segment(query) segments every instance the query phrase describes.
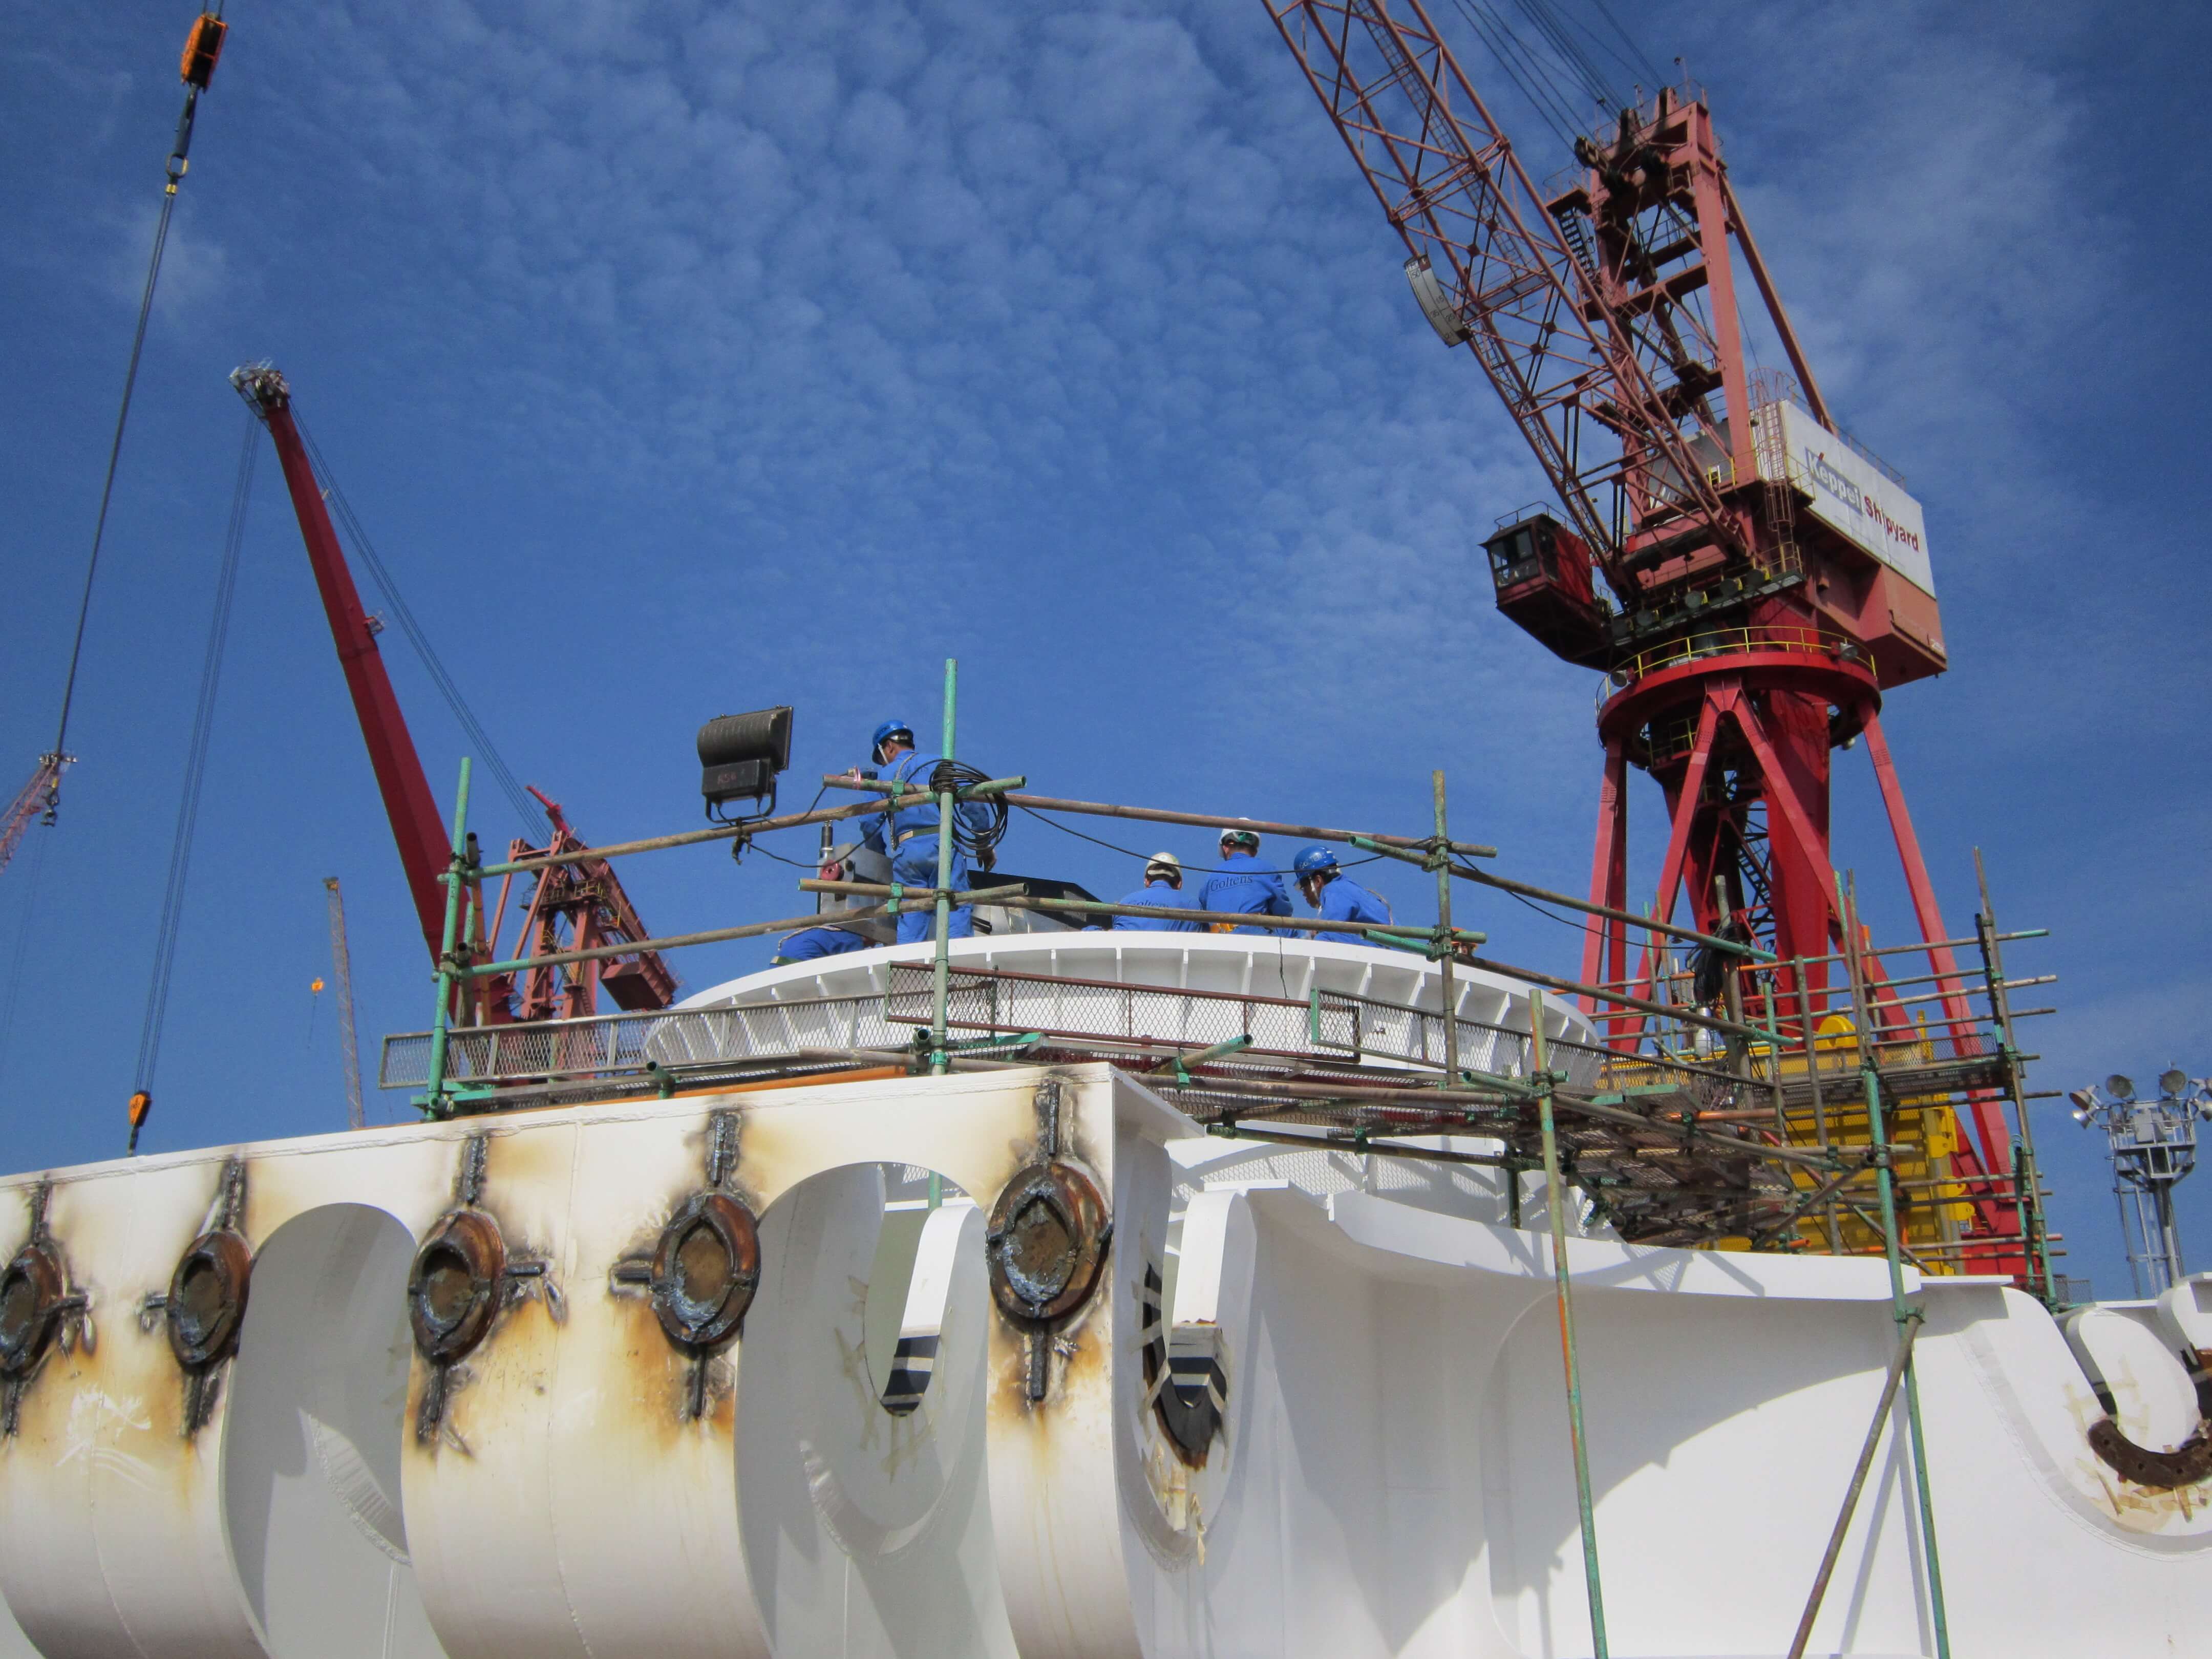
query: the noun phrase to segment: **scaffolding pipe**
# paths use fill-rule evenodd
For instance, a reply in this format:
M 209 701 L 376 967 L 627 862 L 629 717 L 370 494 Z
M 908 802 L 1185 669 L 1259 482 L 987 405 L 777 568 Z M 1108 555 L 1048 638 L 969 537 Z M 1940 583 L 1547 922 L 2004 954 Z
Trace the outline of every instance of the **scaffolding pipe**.
M 1241 1124 L 1214 1124 L 1206 1126 L 1208 1134 L 1218 1138 L 1247 1140 L 1361 1155 L 1370 1154 L 1403 1158 L 1413 1160 L 1505 1169 L 1518 1162 L 1509 1155 L 1464 1152 L 1447 1149 L 1416 1147 L 1360 1137 L 1342 1139 L 1345 1131 L 1331 1131 L 1328 1136 L 1301 1134 L 1287 1131 L 1249 1128 Z
M 1570 1272 L 1565 1245 L 1564 1188 L 1553 1108 L 1553 1078 L 1546 1066 L 1541 992 L 1530 992 L 1532 1080 L 1537 1085 L 1547 1200 L 1547 1210 L 1579 1519 L 1595 1659 L 1608 1659 L 1607 1642 L 1575 1341 Z
M 1011 793 L 1004 797 L 1009 804 L 1036 811 L 1060 811 L 1206 828 L 1247 830 L 1255 834 L 1356 844 L 1364 838 L 1384 846 L 1417 853 L 1431 850 L 1431 843 L 1422 838 L 1374 835 L 1322 827 L 1218 815 L 1191 813 Z M 1498 848 L 1481 844 L 1451 842 L 1444 850 L 1468 857 L 1492 858 L 1498 856 Z
M 954 794 L 949 776 L 938 793 L 939 820 L 934 907 L 934 955 L 933 977 L 932 1073 L 941 1075 L 947 1068 L 946 1033 L 950 978 L 949 945 L 951 905 Z M 940 757 L 945 763 L 954 760 L 956 728 L 957 659 L 946 659 L 945 667 Z
M 822 915 L 818 912 L 773 921 L 476 965 L 458 970 L 468 977 L 481 977 L 541 967 L 687 947 L 797 930 L 819 925 Z M 883 915 L 927 911 L 935 903 L 939 889 L 908 888 L 896 908 L 884 903 L 839 914 L 840 921 L 873 919 Z M 1021 891 L 1018 886 L 957 891 L 962 904 L 1006 903 Z M 801 883 L 804 887 L 820 888 L 823 884 Z M 874 890 L 888 895 L 888 887 Z
M 1224 913 L 1188 908 L 1131 905 L 1103 902 L 1024 896 L 1019 888 L 1009 887 L 999 896 L 986 899 L 973 891 L 961 894 L 963 903 L 989 902 L 1006 908 L 1092 915 L 1123 915 L 1217 923 L 1224 921 Z M 1400 923 L 1370 923 L 1312 918 L 1285 918 L 1254 914 L 1235 915 L 1235 925 L 1287 932 L 1356 931 L 1370 934 L 1418 937 L 1418 933 Z M 830 881 L 808 878 L 798 883 L 801 890 L 872 896 L 889 895 L 887 884 Z M 1461 944 L 1486 942 L 1486 935 L 1473 930 L 1455 929 L 1453 937 Z
M 1899 1346 L 1892 1360 L 1878 1403 L 1788 1655 L 1786 1659 L 1803 1659 L 1814 1623 L 1844 1543 L 1851 1521 L 1911 1353 L 1922 1319 L 1916 1311 L 1904 1325 Z
M 1458 1019 L 1452 960 L 1451 873 L 1449 855 L 1441 850 L 1449 845 L 1447 821 L 1445 773 L 1440 769 L 1432 772 L 1435 851 L 1427 860 L 1437 874 L 1438 919 L 1432 947 L 1438 966 L 1446 1077 L 1456 1083 L 1459 1079 Z
M 477 873 L 482 878 L 539 872 L 559 866 L 633 855 L 714 842 L 748 838 L 772 831 L 892 811 L 892 804 L 883 800 L 867 800 L 838 807 L 818 808 L 802 812 L 596 847 L 566 853 L 544 854 L 483 866 Z

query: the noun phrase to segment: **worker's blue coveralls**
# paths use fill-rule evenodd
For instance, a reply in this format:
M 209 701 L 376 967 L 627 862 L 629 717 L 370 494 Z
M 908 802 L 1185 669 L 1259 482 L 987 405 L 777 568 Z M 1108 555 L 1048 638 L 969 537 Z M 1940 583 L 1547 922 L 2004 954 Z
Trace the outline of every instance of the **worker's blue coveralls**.
M 1141 905 L 1164 908 L 1190 908 L 1181 892 L 1166 883 L 1147 883 L 1144 887 L 1124 896 L 1119 902 L 1125 905 Z M 1200 932 L 1200 925 L 1194 921 L 1116 915 L 1111 922 L 1114 930 Z
M 773 959 L 775 965 L 796 963 L 870 948 L 870 940 L 863 935 L 847 929 L 819 925 L 786 936 Z
M 1322 886 L 1317 908 L 1320 917 L 1326 921 L 1385 923 L 1393 920 L 1386 902 L 1349 878 L 1340 874 Z M 1343 932 L 1320 932 L 1313 936 L 1322 940 L 1348 944 L 1380 943 L 1370 935 Z
M 1236 853 L 1222 858 L 1214 874 L 1211 875 L 1200 890 L 1198 908 L 1215 912 L 1288 917 L 1294 914 L 1280 872 L 1250 853 Z M 1252 934 L 1273 932 L 1247 926 L 1229 929 L 1233 933 Z
M 924 790 L 887 817 L 870 817 L 862 844 L 891 856 L 893 884 L 925 890 L 937 885 L 939 812 L 936 794 L 927 793 L 928 782 L 941 757 L 908 750 L 884 769 L 882 780 L 915 785 Z M 934 937 L 934 909 L 905 914 L 898 917 L 896 941 L 903 945 Z M 991 809 L 978 802 L 956 804 L 959 820 L 975 830 L 989 827 Z M 950 887 L 958 890 L 970 886 L 969 860 L 956 844 L 951 854 Z M 951 911 L 947 936 L 957 939 L 973 936 L 972 914 L 963 906 Z

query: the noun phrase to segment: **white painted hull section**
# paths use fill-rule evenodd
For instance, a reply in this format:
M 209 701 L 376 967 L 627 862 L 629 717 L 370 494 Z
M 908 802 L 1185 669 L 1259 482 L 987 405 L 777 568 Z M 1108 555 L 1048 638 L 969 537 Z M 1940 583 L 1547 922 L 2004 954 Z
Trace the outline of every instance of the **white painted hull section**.
M 178 1155 L 54 1173 L 44 1213 L 97 1338 L 52 1348 L 21 1393 L 17 1432 L 0 1441 L 0 1585 L 24 1645 L 55 1659 L 384 1656 L 478 1659 L 714 1656 L 1450 1659 L 1590 1652 L 1546 1238 L 1486 1221 L 1479 1188 L 1366 1190 L 1221 1150 L 1124 1075 L 1091 1066 L 1062 1072 L 1061 1148 L 1105 1197 L 1113 1227 L 1097 1291 L 1052 1338 L 1043 1399 L 1030 1399 L 1030 1339 L 997 1310 L 986 1279 L 984 1212 L 1039 1144 L 1038 1071 L 884 1079 L 526 1114 L 241 1147 L 253 1278 L 241 1340 L 203 1426 L 187 1435 L 185 1382 L 161 1324 L 137 1316 L 211 1214 L 227 1154 Z M 1686 1252 L 1571 1241 L 1607 1617 L 1615 1655 L 1778 1656 L 1787 1646 L 1876 1397 L 1894 1336 L 1881 1263 Z M 1919 1365 L 1954 1652 L 1967 1656 L 2212 1653 L 2212 1490 L 2135 1488 L 2097 1461 L 2082 1434 L 2104 1413 L 2061 1329 L 2030 1300 L 1988 1282 L 1927 1280 Z M 695 1370 L 618 1273 L 702 1182 L 714 1110 L 739 1114 L 732 1190 L 759 1216 L 761 1280 L 740 1338 Z M 410 1339 L 404 1291 L 416 1243 L 452 1206 L 471 1137 L 488 1133 L 480 1204 L 540 1275 L 457 1368 L 433 1433 L 416 1433 L 431 1370 Z M 1884 1656 L 1932 1652 L 1918 1523 L 1902 1447 L 1886 1441 L 1810 1650 Z M 2212 1286 L 2197 1283 L 2161 1307 L 2112 1310 L 2075 1331 L 2135 1438 L 2170 1445 L 2185 1407 L 2176 1340 L 2212 1347 Z M 868 1288 L 889 1259 L 884 1166 L 933 1170 L 973 1199 L 931 1218 L 889 1330 L 938 1338 L 913 1412 L 890 1413 Z M 1218 1355 L 1226 1404 L 1201 1468 L 1181 1459 L 1146 1395 L 1146 1272 L 1170 1276 L 1175 1343 Z M 26 1240 L 35 1176 L 7 1182 L 0 1249 Z

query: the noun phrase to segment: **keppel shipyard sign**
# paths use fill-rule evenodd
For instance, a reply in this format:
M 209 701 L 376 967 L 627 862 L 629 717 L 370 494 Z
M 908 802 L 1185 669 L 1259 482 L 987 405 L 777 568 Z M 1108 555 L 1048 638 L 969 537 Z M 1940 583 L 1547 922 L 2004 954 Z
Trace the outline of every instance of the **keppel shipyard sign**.
M 1777 447 L 1781 451 L 1788 480 L 1809 496 L 1813 514 L 1931 596 L 1934 591 L 1922 507 L 1904 489 L 1796 404 L 1782 401 L 1756 411 L 1761 471 L 1771 474 Z

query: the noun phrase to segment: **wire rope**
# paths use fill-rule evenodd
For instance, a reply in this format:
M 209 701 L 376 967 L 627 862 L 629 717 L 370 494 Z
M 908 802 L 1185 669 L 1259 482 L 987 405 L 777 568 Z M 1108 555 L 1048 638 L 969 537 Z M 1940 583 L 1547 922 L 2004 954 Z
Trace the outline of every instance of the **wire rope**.
M 136 1090 L 150 1097 L 164 1029 L 185 895 L 204 781 L 218 690 L 233 610 L 246 523 L 258 448 L 257 424 L 249 415 L 246 427 L 189 743 L 183 785 L 173 842 L 134 1076 Z
M 386 565 L 308 428 L 295 407 L 294 418 L 317 476 L 348 538 L 404 635 L 483 763 L 526 829 L 536 827 L 544 815 L 506 761 L 434 648 L 389 568 Z
M 86 574 L 75 625 L 52 754 L 65 757 L 67 732 L 106 526 L 149 320 L 180 183 L 185 171 L 202 84 L 189 84 L 172 151 L 165 165 L 167 180 L 138 309 L 125 381 L 106 467 Z M 58 812 L 61 775 L 57 773 L 48 793 L 45 823 L 52 823 Z M 218 3 L 213 15 L 220 19 L 222 8 Z

